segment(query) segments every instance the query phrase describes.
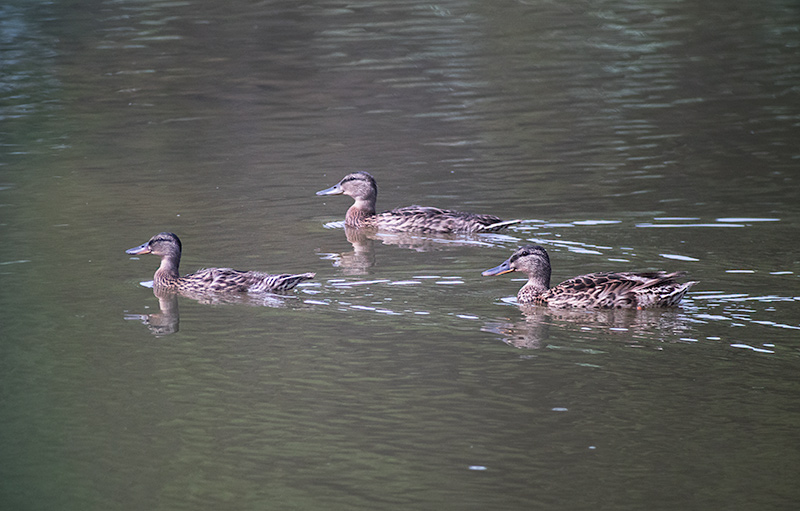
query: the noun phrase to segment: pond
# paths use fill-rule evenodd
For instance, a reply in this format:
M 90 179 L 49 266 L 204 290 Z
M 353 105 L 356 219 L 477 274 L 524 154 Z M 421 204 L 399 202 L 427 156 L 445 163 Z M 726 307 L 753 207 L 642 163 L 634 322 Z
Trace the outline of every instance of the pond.
M 573 4 L 540 0 L 503 2 L 333 1 L 103 1 L 41 4 L 12 0 L 0 7 L 0 280 L 0 431 L 0 501 L 5 509 L 789 509 L 799 500 L 800 290 L 800 173 L 800 12 L 794 2 L 777 0 L 751 4 L 607 1 Z M 554 283 L 588 272 L 623 270 L 684 270 L 695 284 L 678 308 L 636 311 L 551 310 L 515 304 L 520 275 L 480 276 L 529 242 L 543 245 L 551 256 Z M 522 220 L 500 233 L 446 236 L 353 232 L 342 225 L 349 197 L 314 195 L 356 169 L 370 171 L 379 183 L 378 210 L 419 203 Z M 226 301 L 155 295 L 149 286 L 159 259 L 124 253 L 162 230 L 178 233 L 183 243 L 182 272 L 215 266 L 317 275 L 288 294 Z

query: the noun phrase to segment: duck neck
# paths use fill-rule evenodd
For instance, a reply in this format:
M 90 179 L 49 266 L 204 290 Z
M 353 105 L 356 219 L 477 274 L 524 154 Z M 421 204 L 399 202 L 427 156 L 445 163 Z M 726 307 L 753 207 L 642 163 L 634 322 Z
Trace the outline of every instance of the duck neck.
M 167 287 L 173 285 L 178 281 L 180 277 L 179 270 L 180 254 L 169 254 L 162 257 L 160 265 L 154 276 L 154 286 Z
M 537 296 L 547 291 L 550 287 L 550 273 L 549 268 L 541 268 L 543 269 L 538 269 L 528 275 L 528 281 L 520 291 L 525 290 L 526 294 Z
M 368 218 L 375 216 L 375 205 L 376 199 L 374 196 L 362 199 L 356 199 L 354 204 L 349 208 L 346 214 L 345 224 L 350 226 L 357 227 L 361 226 Z

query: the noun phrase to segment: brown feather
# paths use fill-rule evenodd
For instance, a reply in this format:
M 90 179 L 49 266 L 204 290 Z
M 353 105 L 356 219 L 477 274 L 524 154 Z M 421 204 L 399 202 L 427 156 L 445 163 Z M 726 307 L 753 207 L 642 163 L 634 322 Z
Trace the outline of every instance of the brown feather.
M 549 286 L 551 271 L 549 258 L 544 248 L 534 245 L 529 245 L 519 249 L 508 259 L 498 267 L 485 271 L 483 275 L 495 275 L 512 271 L 520 271 L 528 275 L 529 281 L 518 291 L 518 302 L 545 305 L 558 308 L 575 307 L 598 308 L 637 308 L 668 307 L 677 305 L 694 282 L 680 283 L 676 279 L 683 276 L 683 272 L 611 272 L 586 274 L 569 279 L 553 287 Z
M 179 270 L 182 246 L 176 234 L 164 232 L 157 235 L 141 246 L 127 250 L 131 254 L 143 254 L 150 253 L 161 257 L 161 264 L 154 276 L 154 287 L 162 289 L 172 289 L 185 292 L 240 293 L 247 292 L 251 293 L 285 291 L 292 289 L 302 281 L 312 279 L 315 273 L 291 274 L 270 274 L 262 272 L 237 270 L 229 268 L 208 268 L 180 277 Z
M 358 228 L 371 228 L 393 232 L 410 231 L 424 233 L 461 233 L 494 232 L 521 221 L 517 220 L 505 221 L 493 215 L 470 213 L 416 205 L 391 210 L 376 214 L 375 207 L 377 196 L 377 184 L 371 174 L 362 171 L 349 174 L 333 187 L 317 192 L 318 195 L 346 194 L 354 198 L 356 202 L 348 209 L 345 219 L 345 225 Z

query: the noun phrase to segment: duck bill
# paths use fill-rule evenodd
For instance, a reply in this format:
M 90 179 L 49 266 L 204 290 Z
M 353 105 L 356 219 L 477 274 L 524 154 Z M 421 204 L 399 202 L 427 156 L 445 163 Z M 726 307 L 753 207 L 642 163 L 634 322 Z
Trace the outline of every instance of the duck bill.
M 335 195 L 342 194 L 343 190 L 339 183 L 329 188 L 316 192 L 316 195 L 320 196 L 327 195 Z
M 151 252 L 149 245 L 149 241 L 139 246 L 124 251 L 128 254 L 132 255 L 136 255 L 147 254 Z
M 507 260 L 502 263 L 494 268 L 488 269 L 482 272 L 482 276 L 495 276 L 513 272 L 514 270 L 510 265 L 509 261 Z

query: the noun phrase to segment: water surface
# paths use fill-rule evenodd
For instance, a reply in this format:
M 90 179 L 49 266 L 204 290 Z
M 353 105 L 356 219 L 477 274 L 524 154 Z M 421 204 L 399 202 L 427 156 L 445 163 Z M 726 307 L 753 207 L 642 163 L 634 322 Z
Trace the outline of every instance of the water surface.
M 791 1 L 732 6 L 718 2 L 461 2 L 198 2 L 100 1 L 78 4 L 8 2 L 0 8 L 0 189 L 1 431 L 0 500 L 7 509 L 700 509 L 790 509 L 798 500 L 798 283 L 800 93 L 800 14 Z M 680 308 L 662 311 L 555 311 L 518 307 L 512 299 L 522 282 L 515 274 L 486 279 L 479 274 L 530 241 L 550 252 L 556 282 L 581 273 L 625 269 L 684 270 L 698 282 Z M 421 203 L 525 220 L 502 234 L 454 237 L 359 235 L 341 227 L 349 198 L 314 196 L 352 170 L 369 170 L 380 183 L 379 209 Z M 123 253 L 165 229 L 182 237 L 184 272 L 211 266 L 286 272 L 315 271 L 318 277 L 289 295 L 222 303 L 160 298 L 139 283 L 151 280 L 158 260 Z

